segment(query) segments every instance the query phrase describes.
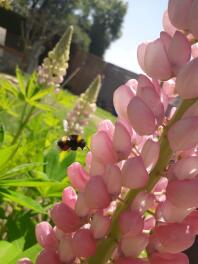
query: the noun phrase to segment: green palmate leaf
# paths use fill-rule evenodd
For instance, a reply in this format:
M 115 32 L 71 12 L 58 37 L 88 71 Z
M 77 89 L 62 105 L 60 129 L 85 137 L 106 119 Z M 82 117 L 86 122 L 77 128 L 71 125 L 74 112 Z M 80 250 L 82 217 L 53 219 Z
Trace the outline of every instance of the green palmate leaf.
M 4 78 L 0 77 L 0 86 L 1 88 L 6 90 L 10 92 L 12 94 L 17 97 L 18 93 L 18 89 L 17 88 L 11 81 L 7 80 Z
M 2 264 L 7 264 L 15 258 L 20 254 L 21 254 L 21 250 L 15 245 L 6 241 L 1 240 L 0 243 L 0 260 Z
M 32 163 L 22 164 L 13 168 L 12 168 L 8 170 L 7 168 L 5 172 L 4 170 L 0 172 L 0 178 L 3 179 L 12 177 L 22 173 L 28 172 L 30 170 L 37 167 L 42 166 L 45 164 L 43 163 L 38 162 L 34 162 Z
M 52 111 L 55 109 L 53 107 L 46 104 L 36 102 L 30 99 L 28 99 L 27 102 L 31 105 L 39 109 L 46 111 Z
M 24 75 L 23 75 L 21 70 L 20 70 L 18 66 L 16 69 L 16 76 L 19 84 L 19 88 L 21 92 L 25 97 L 26 95 L 26 85 Z
M 46 154 L 45 159 L 46 164 L 44 168 L 45 171 L 48 176 L 48 178 L 53 179 L 57 181 L 62 180 L 65 176 L 66 178 L 66 170 L 69 165 L 75 161 L 76 153 L 72 151 L 71 152 L 67 152 L 62 155 L 64 155 L 62 158 L 60 152 L 55 148 L 53 148 Z
M 0 124 L 0 146 L 3 144 L 4 140 L 4 128 L 2 124 Z
M 45 181 L 40 181 L 25 179 L 20 180 L 22 179 L 17 180 L 17 179 L 15 180 L 1 180 L 0 183 L 1 186 L 8 186 L 12 187 L 10 186 L 21 187 L 49 187 L 54 185 L 54 182 L 53 181 L 49 181 L 43 182 Z
M 16 264 L 17 260 L 21 258 L 27 257 L 33 261 L 34 263 L 35 261 L 37 256 L 41 250 L 41 249 L 40 245 L 37 244 L 29 248 L 23 252 L 14 257 L 13 259 L 8 262 L 3 263 L 6 264 Z
M 10 158 L 13 152 L 17 150 L 17 145 L 14 145 L 10 147 L 1 148 L 0 151 L 0 171 L 2 168 Z
M 52 88 L 48 88 L 37 92 L 34 96 L 31 97 L 31 101 L 36 101 L 41 99 L 45 96 L 49 94 L 51 92 Z
M 35 72 L 34 71 L 30 77 L 29 75 L 29 79 L 27 84 L 27 88 L 26 92 L 27 98 L 31 98 L 35 93 L 38 86 L 37 81 L 37 77 Z
M 5 199 L 16 203 L 20 205 L 40 213 L 45 214 L 46 212 L 41 205 L 30 197 L 23 194 L 19 192 L 15 192 L 15 191 L 1 189 L 0 191 L 0 195 Z

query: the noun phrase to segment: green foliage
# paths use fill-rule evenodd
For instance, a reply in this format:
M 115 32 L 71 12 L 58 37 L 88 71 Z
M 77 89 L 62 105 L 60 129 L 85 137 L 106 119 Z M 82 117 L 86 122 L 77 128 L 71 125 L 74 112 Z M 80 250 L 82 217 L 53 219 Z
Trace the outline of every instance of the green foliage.
M 56 141 L 64 135 L 62 121 L 73 107 L 78 97 L 75 96 L 66 91 L 60 91 L 57 95 L 50 87 L 46 88 L 38 84 L 35 72 L 30 76 L 24 74 L 17 68 L 17 79 L 5 76 L 0 74 L 0 87 L 1 91 L 0 104 L 0 200 L 1 204 L 0 213 L 0 239 L 5 239 L 0 242 L 0 262 L 7 264 L 15 264 L 17 259 L 27 256 L 34 261 L 40 249 L 36 242 L 34 231 L 37 221 L 48 220 L 48 211 L 56 201 L 60 201 L 62 190 L 70 184 L 66 174 L 67 167 L 76 160 L 84 164 L 87 149 L 75 151 L 61 152 L 56 145 Z M 97 125 L 100 120 L 108 118 L 113 121 L 115 117 L 101 109 L 98 109 L 85 130 L 85 139 L 89 146 L 91 134 L 95 133 Z

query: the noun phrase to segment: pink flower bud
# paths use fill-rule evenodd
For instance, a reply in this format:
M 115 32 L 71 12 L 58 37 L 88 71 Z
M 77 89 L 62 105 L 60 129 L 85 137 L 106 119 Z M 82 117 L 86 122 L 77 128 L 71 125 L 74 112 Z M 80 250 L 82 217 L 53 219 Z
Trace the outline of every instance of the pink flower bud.
M 189 179 L 193 179 L 197 177 L 198 173 L 198 158 L 197 156 L 194 156 L 185 158 L 182 159 L 177 161 L 175 165 L 173 166 L 173 170 L 172 172 L 176 178 L 180 180 Z
M 119 220 L 119 225 L 120 231 L 122 235 L 125 235 L 129 233 L 135 235 L 137 235 L 141 233 L 143 229 L 144 223 L 144 221 L 141 215 L 138 211 L 132 210 L 134 211 L 126 211 L 121 214 Z
M 107 133 L 111 140 L 113 138 L 114 128 L 114 127 L 113 123 L 109 120 L 104 120 L 100 122 L 98 126 L 97 131 L 103 131 Z
M 120 258 L 116 260 L 115 264 L 149 264 L 149 262 L 145 260 L 137 258 L 130 258 L 120 257 Z
M 70 208 L 74 209 L 75 207 L 76 202 L 77 198 L 77 195 L 75 191 L 72 187 L 68 186 L 70 187 L 66 187 L 63 191 L 62 196 L 62 202 L 69 206 Z
M 62 263 L 59 258 L 58 254 L 53 251 L 45 249 L 45 250 L 42 251 L 37 258 L 35 264 L 62 264 Z
M 130 86 L 128 81 L 126 84 L 119 87 L 115 90 L 113 97 L 113 101 L 115 109 L 119 117 L 125 120 L 126 118 L 127 120 L 127 107 L 131 99 L 134 97 L 136 88 L 138 83 L 131 85 Z
M 51 211 L 51 217 L 53 221 L 58 228 L 62 230 L 66 233 L 74 232 L 75 231 L 81 226 L 81 222 L 79 218 L 75 213 L 75 211 L 65 204 L 63 203 L 57 203 L 53 208 Z
M 92 136 L 91 143 L 91 150 L 94 157 L 99 161 L 104 164 L 112 164 L 116 162 L 117 160 L 117 158 L 115 150 L 114 150 L 112 142 L 107 133 L 103 131 L 100 131 L 98 132 Z
M 186 30 L 188 29 L 189 17 L 189 12 L 191 8 L 192 2 L 192 0 L 169 0 L 168 7 L 168 14 L 171 22 L 175 27 L 179 29 Z
M 122 169 L 122 183 L 124 187 L 127 187 L 131 189 L 135 189 L 144 187 L 147 183 L 148 179 L 148 174 L 145 168 L 142 158 L 139 156 L 140 157 L 129 158 L 125 163 Z
M 71 261 L 75 258 L 74 251 L 72 245 L 72 240 L 71 236 L 68 235 L 61 239 L 61 241 L 60 241 L 58 250 L 59 256 L 61 261 L 65 263 L 65 262 L 67 263 Z
M 83 217 L 87 216 L 90 212 L 90 210 L 87 205 L 85 199 L 84 193 L 78 193 L 78 196 L 75 207 L 75 211 L 78 216 Z
M 148 107 L 139 96 L 135 96 L 130 102 L 128 106 L 128 117 L 131 124 L 135 131 L 140 135 L 149 135 L 153 134 L 156 128 L 156 120 L 154 115 L 150 109 Z
M 97 212 L 99 213 L 94 214 L 91 224 L 91 230 L 95 239 L 100 239 L 104 237 L 108 234 L 110 227 L 111 221 L 110 217 L 106 216 L 105 216 L 101 213 Z
M 183 253 L 172 254 L 168 253 L 155 253 L 151 256 L 150 260 L 150 264 L 177 264 L 175 263 L 182 264 L 189 264 L 189 261 L 187 256 Z
M 187 216 L 185 218 L 183 222 L 184 223 L 191 226 L 193 229 L 196 235 L 198 235 L 198 210 L 195 210 L 192 212 Z
M 103 179 L 106 185 L 107 189 L 109 193 L 109 194 L 114 195 L 116 196 L 120 194 L 121 190 L 121 184 L 122 186 L 121 179 L 121 172 L 118 166 L 116 165 L 110 165 L 108 166 L 107 167 L 105 173 L 103 177 Z
M 155 204 L 155 196 L 151 193 L 143 192 L 142 192 L 138 193 L 138 194 L 133 201 L 131 205 L 131 210 L 137 210 L 142 214 L 143 214 L 149 209 L 153 208 Z
M 75 162 L 69 166 L 67 170 L 69 179 L 70 179 L 72 186 L 78 190 L 83 191 L 87 182 L 88 182 L 89 178 L 89 176 L 85 171 L 80 163 L 76 162 Z
M 158 250 L 161 252 L 178 253 L 185 250 L 193 245 L 195 238 L 195 234 L 193 230 L 190 225 L 188 225 L 181 223 L 173 223 L 165 225 L 156 227 L 155 232 L 156 237 L 158 238 L 161 244 L 161 248 Z
M 59 239 L 59 241 L 67 235 L 66 233 L 65 233 L 60 229 L 55 226 L 54 228 L 54 232 L 57 239 L 58 241 Z
M 163 27 L 165 32 L 166 32 L 171 36 L 173 36 L 175 34 L 176 30 L 176 28 L 171 24 L 168 13 L 168 11 L 167 9 L 164 13 L 163 18 Z
M 85 189 L 84 195 L 87 206 L 91 209 L 102 209 L 107 207 L 110 203 L 110 196 L 108 192 L 107 188 L 101 176 L 95 176 L 91 178 L 87 185 Z
M 92 155 L 91 151 L 89 151 L 86 156 L 86 162 L 85 160 L 86 164 L 86 167 L 88 171 L 90 170 L 91 166 L 92 159 Z
M 127 159 L 131 151 L 132 147 L 131 137 L 129 133 L 125 127 L 121 122 L 117 121 L 115 125 L 115 129 L 113 137 L 113 145 L 118 157 L 118 160 L 122 160 Z
M 23 258 L 19 260 L 18 259 L 17 264 L 33 264 L 33 262 L 28 258 Z
M 122 251 L 126 257 L 137 257 L 141 252 L 147 246 L 148 242 L 148 235 L 144 234 L 139 234 L 135 236 L 133 234 L 129 233 L 129 234 L 124 236 L 121 240 L 121 244 L 120 247 Z
M 198 73 L 197 75 L 198 69 L 198 58 L 195 58 L 189 63 L 184 66 L 177 77 L 176 82 L 176 89 L 178 93 L 182 98 L 187 99 L 198 97 L 198 91 L 197 87 L 198 79 Z
M 189 180 L 176 180 L 169 182 L 167 189 L 167 198 L 170 202 L 176 206 L 183 208 L 189 208 L 198 207 L 198 179 L 191 179 Z
M 57 240 L 53 229 L 51 225 L 47 222 L 42 222 L 38 224 L 37 223 L 35 231 L 36 235 L 36 238 L 39 244 L 44 248 L 49 249 L 54 249 L 54 251 L 57 247 Z
M 155 185 L 152 191 L 154 194 L 161 193 L 161 192 L 165 192 L 166 189 L 168 184 L 168 179 L 165 177 L 161 177 Z
M 145 143 L 142 149 L 141 154 L 144 164 L 148 172 L 149 172 L 153 169 L 157 162 L 159 158 L 160 150 L 160 146 L 159 142 L 154 141 L 150 139 L 148 139 Z
M 75 234 L 73 238 L 72 243 L 75 255 L 78 257 L 84 257 L 86 258 L 91 256 L 95 254 L 96 248 L 96 242 L 90 230 L 86 229 L 79 229 Z
M 185 118 L 178 121 L 174 124 L 172 126 L 169 130 L 168 133 L 168 137 L 169 143 L 173 151 L 187 150 L 194 147 L 197 144 L 198 140 L 198 117 L 188 117 L 190 118 Z

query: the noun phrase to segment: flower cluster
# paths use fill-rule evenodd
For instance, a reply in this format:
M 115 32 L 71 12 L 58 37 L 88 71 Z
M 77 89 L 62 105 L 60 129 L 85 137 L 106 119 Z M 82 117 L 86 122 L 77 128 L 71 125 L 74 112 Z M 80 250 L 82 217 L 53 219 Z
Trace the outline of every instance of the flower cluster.
M 78 162 L 71 164 L 67 171 L 72 186 L 64 189 L 61 202 L 54 205 L 50 215 L 55 227 L 46 222 L 39 223 L 36 228 L 36 237 L 43 250 L 37 258 L 36 264 L 86 263 L 103 264 L 107 263 L 124 264 L 189 264 L 188 256 L 183 253 L 187 248 L 192 246 L 198 233 L 198 174 L 198 103 L 196 99 L 198 95 L 198 58 L 191 54 L 191 44 L 196 42 L 198 21 L 193 14 L 198 13 L 198 0 L 169 0 L 169 8 L 164 17 L 165 31 L 161 33 L 160 38 L 150 43 L 141 44 L 138 49 L 138 59 L 141 66 L 147 75 L 140 74 L 138 80 L 131 80 L 117 89 L 114 94 L 114 104 L 118 117 L 115 125 L 107 119 L 101 122 L 91 140 L 91 149 L 87 155 L 85 168 Z M 182 98 L 177 110 L 170 106 L 178 95 Z
M 67 114 L 67 118 L 63 122 L 64 130 L 68 135 L 75 134 L 79 135 L 78 134 L 82 135 L 84 132 L 84 128 L 88 123 L 91 116 L 96 109 L 96 102 L 101 86 L 101 78 L 99 74 L 95 79 L 90 85 L 85 92 L 81 94 L 76 104 L 72 110 Z
M 38 82 L 42 84 L 56 86 L 54 87 L 59 88 L 60 84 L 62 83 L 68 67 L 68 63 L 70 50 L 71 41 L 73 32 L 73 28 L 71 25 L 66 31 L 60 40 L 56 45 L 54 49 L 48 53 L 48 57 L 45 58 L 41 66 L 38 67 Z

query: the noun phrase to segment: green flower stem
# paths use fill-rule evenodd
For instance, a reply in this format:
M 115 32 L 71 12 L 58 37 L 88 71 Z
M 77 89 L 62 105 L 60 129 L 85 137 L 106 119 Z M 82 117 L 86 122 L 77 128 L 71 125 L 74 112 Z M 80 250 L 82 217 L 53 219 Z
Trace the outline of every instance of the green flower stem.
M 33 106 L 32 106 L 29 111 L 24 120 L 23 121 L 24 113 L 25 109 L 26 111 L 26 107 L 24 107 L 22 114 L 22 118 L 20 124 L 20 125 L 17 132 L 14 137 L 12 141 L 12 144 L 15 144 L 16 140 L 17 141 L 21 134 L 24 128 L 28 122 L 32 115 L 34 111 L 35 107 Z
M 179 120 L 180 120 L 183 115 L 186 111 L 197 99 L 198 98 L 186 100 L 183 101 L 172 119 L 164 130 L 160 140 L 160 154 L 159 159 L 156 165 L 150 174 L 150 179 L 145 189 L 138 189 L 129 191 L 124 199 L 124 203 L 122 202 L 119 203 L 115 212 L 112 218 L 112 223 L 111 227 L 110 234 L 107 238 L 100 241 L 97 246 L 96 254 L 88 259 L 88 264 L 106 264 L 110 258 L 113 252 L 117 245 L 117 241 L 119 241 L 120 237 L 118 222 L 120 214 L 124 211 L 129 207 L 133 200 L 140 191 L 146 190 L 151 191 L 165 170 L 172 155 L 172 151 L 169 144 L 167 134 L 170 127 Z

